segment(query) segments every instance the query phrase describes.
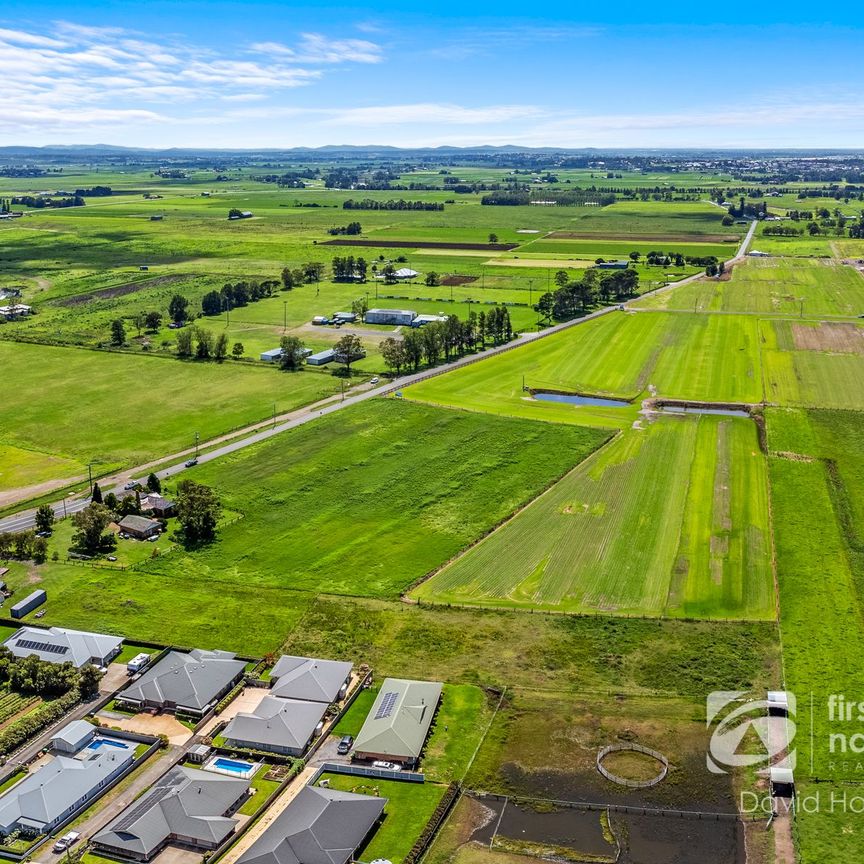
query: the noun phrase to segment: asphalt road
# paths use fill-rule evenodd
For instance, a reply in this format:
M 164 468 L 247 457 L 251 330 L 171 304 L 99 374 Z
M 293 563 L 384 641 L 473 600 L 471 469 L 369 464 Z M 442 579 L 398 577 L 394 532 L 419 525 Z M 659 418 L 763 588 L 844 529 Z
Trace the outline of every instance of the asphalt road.
M 580 318 L 565 322 L 538 332 L 523 333 L 512 342 L 486 350 L 480 354 L 465 356 L 449 364 L 401 377 L 396 382 L 390 382 L 346 396 L 342 401 L 332 401 L 325 405 L 308 406 L 293 413 L 290 418 L 241 438 L 237 438 L 198 456 L 198 465 L 206 463 L 304 425 L 322 417 L 374 398 L 394 393 L 413 384 L 511 350 L 619 310 L 619 306 L 613 305 L 596 310 Z M 35 509 L 31 509 L 0 520 L 0 532 L 17 532 L 32 529 L 35 525 Z M 139 468 L 99 481 L 104 494 L 110 491 L 119 494 L 130 477 L 137 477 L 143 482 L 149 472 L 146 468 Z M 89 503 L 89 498 L 72 495 L 51 505 L 57 519 L 82 511 Z M 194 468 L 187 468 L 182 460 L 176 464 L 155 472 L 161 480 L 185 472 L 194 476 Z M 728 263 L 734 263 L 744 257 L 757 225 L 754 220 L 733 258 Z M 654 290 L 653 295 L 702 278 L 703 273 L 699 274 Z M 161 462 L 174 458 L 166 456 Z M 202 442 L 202 447 L 208 447 L 207 442 Z

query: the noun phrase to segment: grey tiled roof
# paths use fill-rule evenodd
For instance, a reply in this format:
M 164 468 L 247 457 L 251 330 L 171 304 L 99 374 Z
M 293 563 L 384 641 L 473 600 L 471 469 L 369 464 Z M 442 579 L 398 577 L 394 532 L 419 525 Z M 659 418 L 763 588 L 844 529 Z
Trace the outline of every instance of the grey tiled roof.
M 317 787 L 306 786 L 297 796 L 238 860 L 237 864 L 346 864 L 379 818 L 388 799 Z
M 77 802 L 97 788 L 100 783 L 131 762 L 134 756 L 134 748 L 105 747 L 92 751 L 84 750 L 82 758 L 59 755 L 53 757 L 41 767 L 28 775 L 0 797 L 0 829 L 6 831 L 22 820 L 35 827 L 53 823 Z
M 134 802 L 105 829 L 93 837 L 94 843 L 113 848 L 120 852 L 134 853 L 148 857 L 174 835 L 196 839 L 203 845 L 217 845 L 234 830 L 236 820 L 225 815 L 249 787 L 249 781 L 200 770 L 177 766 L 167 773 L 141 798 Z
M 202 709 L 208 705 L 244 671 L 245 662 L 234 659 L 234 654 L 222 651 L 206 651 L 196 649 L 187 654 L 175 651 L 170 652 L 141 676 L 134 684 L 122 692 L 121 696 L 140 701 L 148 701 L 159 704 L 173 703 L 179 706 Z
M 324 703 L 284 699 L 267 695 L 251 713 L 239 713 L 231 720 L 222 733 L 226 739 L 273 747 L 272 746 L 303 750 L 323 717 L 328 705 Z
M 276 663 L 271 673 L 271 679 L 275 682 L 272 687 L 273 695 L 289 698 L 330 703 L 335 701 L 343 684 L 351 673 L 352 663 L 344 661 L 336 661 L 284 655 Z

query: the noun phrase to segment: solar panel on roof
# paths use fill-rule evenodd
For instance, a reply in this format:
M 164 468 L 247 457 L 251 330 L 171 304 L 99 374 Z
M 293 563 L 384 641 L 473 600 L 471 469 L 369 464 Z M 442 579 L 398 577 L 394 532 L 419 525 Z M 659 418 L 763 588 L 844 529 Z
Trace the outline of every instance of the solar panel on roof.
M 389 717 L 391 714 L 398 698 L 399 693 L 390 691 L 385 693 L 375 715 L 375 720 L 383 719 Z
M 68 652 L 68 646 L 60 645 L 44 642 L 40 642 L 29 639 L 20 639 L 16 640 L 16 647 L 20 647 L 25 649 L 57 654 L 64 654 Z

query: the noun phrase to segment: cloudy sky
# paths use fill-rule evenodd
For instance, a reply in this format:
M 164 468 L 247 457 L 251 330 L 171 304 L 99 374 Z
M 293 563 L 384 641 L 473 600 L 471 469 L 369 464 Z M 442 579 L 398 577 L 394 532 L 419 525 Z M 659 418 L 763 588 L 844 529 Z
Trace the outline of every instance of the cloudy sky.
M 574 147 L 864 147 L 864 67 L 860 61 L 864 30 L 860 6 L 749 3 L 695 4 L 561 3 L 521 4 L 375 2 L 374 8 L 256 2 L 91 0 L 87 3 L 2 0 L 0 12 L 0 144 L 102 143 L 151 147 L 283 147 L 334 144 L 385 144 L 405 146 L 504 144 Z

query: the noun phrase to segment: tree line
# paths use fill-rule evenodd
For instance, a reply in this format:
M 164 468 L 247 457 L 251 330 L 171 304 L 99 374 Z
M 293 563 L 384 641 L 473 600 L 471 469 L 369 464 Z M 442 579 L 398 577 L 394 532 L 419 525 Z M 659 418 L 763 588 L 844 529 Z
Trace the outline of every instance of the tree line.
M 382 341 L 380 348 L 384 362 L 394 374 L 399 375 L 404 370 L 417 371 L 424 362 L 429 366 L 434 366 L 442 359 L 446 362 L 469 351 L 482 350 L 489 344 L 498 345 L 507 343 L 515 337 L 507 307 L 501 306 L 477 313 L 472 310 L 465 321 L 452 314 L 443 321 L 431 322 L 421 327 L 405 330 L 402 340 L 390 337 Z
M 329 228 L 327 233 L 333 236 L 343 235 L 354 236 L 362 233 L 362 227 L 360 223 L 355 221 L 356 222 L 351 222 L 344 226 L 338 226 Z
M 558 288 L 553 292 L 546 292 L 540 297 L 534 308 L 546 325 L 556 320 L 567 320 L 584 313 L 594 306 L 601 304 L 607 304 L 612 301 L 618 302 L 637 295 L 639 280 L 638 272 L 631 269 L 621 270 L 605 274 L 601 278 L 599 270 L 590 269 L 585 271 L 580 279 L 571 280 L 567 271 L 558 271 L 554 279 Z
M 367 198 L 358 200 L 350 199 L 343 202 L 342 209 L 351 210 L 415 211 L 444 211 L 444 204 L 440 202 L 433 202 L 416 200 L 412 201 L 401 199 L 393 199 L 382 201 Z

